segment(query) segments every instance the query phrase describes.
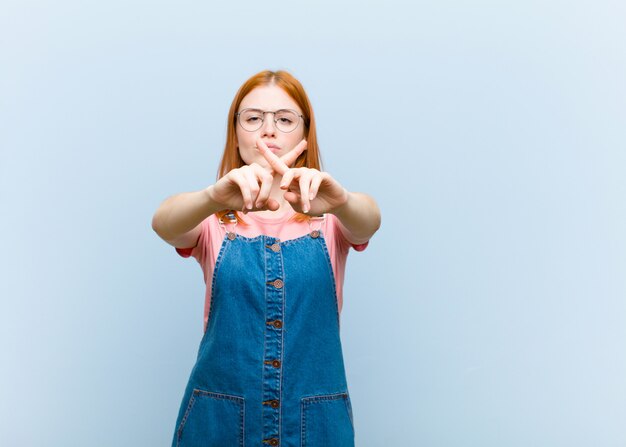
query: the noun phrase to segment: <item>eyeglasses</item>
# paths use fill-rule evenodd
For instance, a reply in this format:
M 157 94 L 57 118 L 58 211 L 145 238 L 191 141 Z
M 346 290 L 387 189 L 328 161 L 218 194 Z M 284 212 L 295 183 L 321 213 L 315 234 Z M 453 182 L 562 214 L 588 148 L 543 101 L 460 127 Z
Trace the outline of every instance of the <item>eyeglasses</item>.
M 236 114 L 239 123 L 245 131 L 252 132 L 261 128 L 264 122 L 265 114 L 270 113 L 274 115 L 273 120 L 277 129 L 285 133 L 293 132 L 298 126 L 301 118 L 305 117 L 294 110 L 287 109 L 283 109 L 275 111 L 264 111 L 257 109 L 245 109 Z

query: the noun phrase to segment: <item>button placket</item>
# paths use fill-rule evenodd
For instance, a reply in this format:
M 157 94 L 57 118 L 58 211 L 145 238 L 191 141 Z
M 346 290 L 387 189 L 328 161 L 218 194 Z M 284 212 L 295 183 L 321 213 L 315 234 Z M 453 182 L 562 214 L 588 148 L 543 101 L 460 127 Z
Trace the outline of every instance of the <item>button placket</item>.
M 263 392 L 262 409 L 263 419 L 263 434 L 264 442 L 270 445 L 279 445 L 278 437 L 280 426 L 280 409 L 282 364 L 283 332 L 284 290 L 282 248 L 279 240 L 267 237 L 265 241 L 265 265 L 266 283 L 265 287 L 266 309 L 265 349 L 263 363 Z

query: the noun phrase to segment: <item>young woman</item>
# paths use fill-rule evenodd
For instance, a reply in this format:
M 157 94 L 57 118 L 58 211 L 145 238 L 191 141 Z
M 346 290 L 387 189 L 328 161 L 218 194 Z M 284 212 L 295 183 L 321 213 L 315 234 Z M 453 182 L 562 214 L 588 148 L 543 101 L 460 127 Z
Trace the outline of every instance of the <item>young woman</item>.
M 349 247 L 361 252 L 380 225 L 380 212 L 374 200 L 365 194 L 350 192 L 328 173 L 321 171 L 313 111 L 302 85 L 285 71 L 263 71 L 247 80 L 235 95 L 228 117 L 227 139 L 216 183 L 200 191 L 178 194 L 164 201 L 153 216 L 153 229 L 183 257 L 193 256 L 201 264 L 206 285 L 205 332 L 181 405 L 173 439 L 173 446 L 328 446 L 341 447 L 354 445 L 353 419 L 343 361 L 339 331 L 343 277 Z

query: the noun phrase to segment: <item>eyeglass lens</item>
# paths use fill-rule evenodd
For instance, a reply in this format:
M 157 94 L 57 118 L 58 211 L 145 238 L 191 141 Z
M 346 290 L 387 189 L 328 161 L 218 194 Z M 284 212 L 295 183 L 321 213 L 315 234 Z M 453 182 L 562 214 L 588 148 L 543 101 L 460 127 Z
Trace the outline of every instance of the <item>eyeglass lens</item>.
M 292 132 L 298 125 L 300 116 L 289 110 L 279 110 L 275 112 L 264 112 L 260 110 L 252 109 L 245 109 L 239 115 L 239 121 L 241 126 L 248 131 L 257 131 L 262 125 L 264 120 L 265 114 L 269 113 L 273 115 L 275 124 L 278 129 L 283 132 Z

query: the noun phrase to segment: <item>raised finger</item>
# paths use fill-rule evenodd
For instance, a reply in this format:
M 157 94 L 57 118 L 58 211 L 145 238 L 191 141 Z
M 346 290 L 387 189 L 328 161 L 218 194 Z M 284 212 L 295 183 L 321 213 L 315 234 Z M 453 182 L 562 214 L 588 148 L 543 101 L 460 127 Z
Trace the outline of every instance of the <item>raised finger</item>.
M 282 175 L 290 168 L 278 156 L 273 153 L 261 139 L 258 139 L 256 143 L 257 148 L 268 162 L 274 171 Z
M 320 172 L 318 172 L 313 176 L 310 187 L 309 198 L 311 201 L 314 200 L 317 195 L 320 186 L 323 180 L 323 174 Z
M 307 141 L 303 139 L 300 143 L 299 143 L 291 150 L 279 158 L 288 166 L 291 167 L 295 162 L 300 155 L 306 150 L 307 146 Z
M 248 184 L 250 193 L 250 200 L 245 202 L 248 209 L 252 211 L 256 199 L 260 189 L 257 179 L 256 174 L 252 168 L 248 167 L 242 168 L 242 172 Z
M 242 196 L 243 202 L 242 208 L 245 209 L 247 204 L 251 203 L 251 194 L 249 188 L 248 182 L 241 173 L 240 171 L 232 174 L 232 180 L 239 188 Z
M 299 181 L 302 206 L 303 212 L 307 214 L 310 209 L 310 202 L 309 193 L 311 180 L 313 173 L 309 170 L 305 170 L 307 171 L 302 171 Z
M 280 188 L 283 189 L 288 189 L 297 173 L 297 169 L 289 169 L 283 176 L 280 183 Z
M 264 208 L 269 198 L 273 181 L 273 176 L 265 169 L 258 165 L 254 167 L 256 177 L 260 180 L 261 184 L 260 190 L 256 199 L 256 203 L 255 204 L 256 208 Z

